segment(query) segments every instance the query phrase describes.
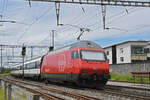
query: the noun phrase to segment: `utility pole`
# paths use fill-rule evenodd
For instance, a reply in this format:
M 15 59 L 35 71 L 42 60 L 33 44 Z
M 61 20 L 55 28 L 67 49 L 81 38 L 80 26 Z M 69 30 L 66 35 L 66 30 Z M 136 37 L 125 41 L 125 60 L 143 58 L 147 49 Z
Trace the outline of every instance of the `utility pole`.
M 59 2 L 55 2 L 56 15 L 57 21 L 57 25 L 59 25 L 59 17 L 60 7 L 60 3 Z
M 12 48 L 12 58 L 14 58 L 14 48 Z
M 2 67 L 2 64 L 3 60 L 2 59 L 3 59 L 2 54 L 2 49 L 3 51 L 2 46 L 1 44 L 1 50 L 0 48 L 1 51 L 1 63 L 0 74 L 2 70 L 3 65 Z
M 51 41 L 49 51 L 53 51 L 54 49 L 54 36 L 55 30 L 52 30 Z
M 100 6 L 102 7 L 102 12 L 103 24 L 103 29 L 107 29 L 106 26 L 105 22 L 106 24 L 106 6 L 104 5 Z
M 33 47 L 31 45 L 31 60 L 33 57 Z

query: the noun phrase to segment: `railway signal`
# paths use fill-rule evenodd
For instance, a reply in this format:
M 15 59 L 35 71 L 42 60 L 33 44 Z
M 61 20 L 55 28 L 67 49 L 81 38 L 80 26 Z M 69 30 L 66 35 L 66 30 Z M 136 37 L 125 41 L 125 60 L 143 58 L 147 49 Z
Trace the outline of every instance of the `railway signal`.
M 26 54 L 26 47 L 24 45 L 22 48 L 22 56 L 25 56 Z

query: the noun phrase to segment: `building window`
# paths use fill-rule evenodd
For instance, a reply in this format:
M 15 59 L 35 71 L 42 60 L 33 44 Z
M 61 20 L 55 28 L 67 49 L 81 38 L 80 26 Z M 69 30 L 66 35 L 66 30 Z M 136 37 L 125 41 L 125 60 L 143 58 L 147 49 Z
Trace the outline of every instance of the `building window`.
M 140 47 L 132 46 L 131 50 L 132 54 L 143 54 L 144 52 L 144 51 L 143 47 Z
M 144 53 L 150 53 L 150 48 L 144 48 Z
M 122 47 L 121 49 L 120 47 L 120 53 L 123 53 L 124 52 Z
M 109 51 L 107 51 L 106 54 L 109 55 Z
M 124 57 L 120 57 L 120 61 L 123 62 L 124 61 Z

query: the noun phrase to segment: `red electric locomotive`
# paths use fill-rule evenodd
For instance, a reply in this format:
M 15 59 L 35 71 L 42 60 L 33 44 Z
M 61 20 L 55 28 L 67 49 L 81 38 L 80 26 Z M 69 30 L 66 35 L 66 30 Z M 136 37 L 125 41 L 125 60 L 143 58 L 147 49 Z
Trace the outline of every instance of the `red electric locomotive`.
M 42 58 L 41 65 L 41 71 L 40 73 L 42 78 L 48 81 L 65 82 L 71 82 L 76 83 L 79 85 L 90 86 L 95 87 L 104 86 L 110 77 L 109 70 L 109 65 L 105 54 L 103 48 L 98 45 L 97 44 L 90 41 L 80 41 L 75 43 L 56 50 L 50 52 Z

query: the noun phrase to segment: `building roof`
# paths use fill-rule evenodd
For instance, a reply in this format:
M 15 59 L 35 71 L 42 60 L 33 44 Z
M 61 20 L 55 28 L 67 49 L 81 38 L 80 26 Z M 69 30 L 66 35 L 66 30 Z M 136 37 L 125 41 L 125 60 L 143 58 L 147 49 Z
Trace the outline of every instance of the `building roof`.
M 119 43 L 118 43 L 108 46 L 104 47 L 104 49 L 109 48 L 113 46 L 116 46 L 124 44 L 136 42 L 137 44 L 137 42 L 142 43 L 148 43 L 150 41 L 144 40 L 128 40 L 130 41 L 126 41 Z

